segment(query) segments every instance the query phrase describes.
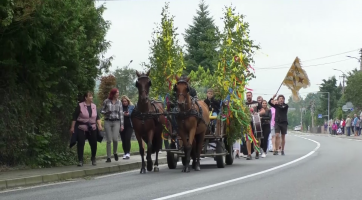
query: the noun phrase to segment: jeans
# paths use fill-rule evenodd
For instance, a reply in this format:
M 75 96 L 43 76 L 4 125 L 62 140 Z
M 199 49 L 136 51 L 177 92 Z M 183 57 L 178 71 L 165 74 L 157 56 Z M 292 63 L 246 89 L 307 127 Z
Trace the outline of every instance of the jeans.
M 106 147 L 107 151 L 107 158 L 111 158 L 111 144 L 113 140 L 113 154 L 117 154 L 118 142 L 118 138 L 120 127 L 120 122 L 119 120 L 113 121 L 105 120 L 104 124 L 104 128 L 106 133 L 107 145 Z
M 124 154 L 130 153 L 131 145 L 131 139 L 133 131 L 133 128 L 129 125 L 125 125 L 124 130 L 120 132 L 122 142 L 122 146 L 123 148 Z
M 261 141 L 261 146 L 265 154 L 266 152 L 267 154 L 268 147 L 269 137 L 269 133 L 270 135 L 271 129 L 270 124 L 264 124 L 263 126 L 262 124 L 263 138 Z
M 346 127 L 347 129 L 347 135 L 350 136 L 351 132 L 351 127 Z

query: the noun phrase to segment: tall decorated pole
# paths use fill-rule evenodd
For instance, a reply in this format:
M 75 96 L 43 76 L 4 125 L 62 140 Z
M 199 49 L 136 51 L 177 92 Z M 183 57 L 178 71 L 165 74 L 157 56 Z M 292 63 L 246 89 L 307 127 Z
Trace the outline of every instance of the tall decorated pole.
M 225 7 L 224 18 L 224 28 L 222 36 L 222 43 L 220 51 L 218 66 L 215 75 L 217 78 L 216 86 L 219 98 L 224 99 L 228 102 L 223 111 L 222 118 L 227 122 L 227 131 L 229 142 L 233 142 L 242 137 L 242 134 L 250 132 L 250 112 L 245 104 L 244 97 L 246 91 L 248 90 L 247 85 L 252 78 L 255 78 L 254 71 L 250 64 L 254 62 L 253 57 L 255 50 L 259 49 L 259 46 L 254 44 L 254 43 L 249 37 L 249 24 L 244 21 L 244 15 L 235 14 L 235 8 L 229 7 Z
M 150 78 L 152 82 L 151 93 L 152 97 L 157 98 L 163 98 L 171 93 L 172 85 L 175 84 L 175 75 L 180 75 L 185 68 L 183 58 L 182 50 L 178 43 L 176 30 L 178 29 L 174 27 L 174 17 L 170 16 L 169 9 L 169 3 L 166 3 L 162 10 L 161 16 L 162 16 L 161 22 L 156 28 L 153 33 L 152 41 L 150 43 L 151 47 L 150 48 L 149 63 L 145 64 L 144 65 L 147 70 L 150 69 Z

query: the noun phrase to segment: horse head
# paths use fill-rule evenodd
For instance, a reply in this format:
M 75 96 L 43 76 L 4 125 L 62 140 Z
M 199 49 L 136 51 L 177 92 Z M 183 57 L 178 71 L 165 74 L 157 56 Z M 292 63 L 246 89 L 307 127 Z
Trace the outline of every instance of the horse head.
M 135 86 L 137 87 L 139 95 L 139 101 L 144 102 L 142 103 L 147 103 L 149 99 L 149 90 L 152 84 L 150 78 L 149 79 L 150 69 L 146 74 L 142 73 L 142 74 L 137 71 L 136 72 L 137 78 L 138 76 Z
M 189 97 L 189 83 L 190 77 L 184 76 L 178 77 L 176 74 L 176 78 L 175 76 L 177 82 L 174 89 L 176 93 L 177 97 L 177 103 L 180 105 L 186 106 L 184 105 L 187 104 L 187 101 Z

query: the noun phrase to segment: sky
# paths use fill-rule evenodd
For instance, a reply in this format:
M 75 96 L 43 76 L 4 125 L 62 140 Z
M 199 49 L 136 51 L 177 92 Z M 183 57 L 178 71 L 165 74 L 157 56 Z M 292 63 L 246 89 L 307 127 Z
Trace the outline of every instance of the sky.
M 260 45 L 261 49 L 254 56 L 255 63 L 251 65 L 255 70 L 256 78 L 249 82 L 249 86 L 253 91 L 255 100 L 259 95 L 268 100 L 277 91 L 292 63 L 297 56 L 301 59 L 302 65 L 309 77 L 311 84 L 309 88 L 300 90 L 300 94 L 304 97 L 307 93 L 318 91 L 323 79 L 336 76 L 339 85 L 342 81 L 342 72 L 333 69 L 337 69 L 346 73 L 360 66 L 357 59 L 348 58 L 347 56 L 360 57 L 359 51 L 362 47 L 362 27 L 357 19 L 362 19 L 362 1 L 353 0 L 247 0 L 204 0 L 209 6 L 210 15 L 214 18 L 216 26 L 223 30 L 222 14 L 224 6 L 234 5 L 237 12 L 246 16 L 245 20 L 250 24 L 250 38 Z M 141 63 L 148 62 L 149 49 L 152 31 L 161 20 L 161 11 L 166 1 L 162 0 L 110 0 L 106 1 L 97 1 L 96 5 L 106 4 L 107 9 L 104 14 L 104 18 L 110 22 L 111 26 L 106 38 L 112 45 L 105 55 L 114 57 L 111 70 L 128 65 L 131 59 L 130 67 L 139 70 L 143 70 Z M 175 16 L 175 25 L 178 29 L 180 45 L 185 44 L 182 34 L 191 23 L 199 4 L 199 0 L 170 0 L 170 13 Z M 278 94 L 284 94 L 287 100 L 292 92 L 283 85 Z

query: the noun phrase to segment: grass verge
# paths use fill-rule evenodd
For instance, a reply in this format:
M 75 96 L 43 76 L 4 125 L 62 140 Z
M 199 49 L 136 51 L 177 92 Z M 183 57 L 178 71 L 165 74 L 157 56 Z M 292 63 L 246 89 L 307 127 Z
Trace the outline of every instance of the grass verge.
M 97 152 L 96 156 L 103 156 L 107 155 L 106 148 L 106 141 L 102 141 L 102 143 L 98 143 L 97 141 Z M 84 155 L 88 157 L 91 157 L 91 150 L 88 142 L 86 142 L 84 149 Z M 138 152 L 139 150 L 138 142 L 136 141 L 131 141 L 131 152 Z M 118 153 L 124 153 L 123 150 L 122 146 L 122 142 L 120 141 L 119 140 L 118 147 Z M 112 153 L 111 151 L 113 157 L 113 142 L 112 145 Z

